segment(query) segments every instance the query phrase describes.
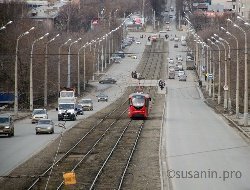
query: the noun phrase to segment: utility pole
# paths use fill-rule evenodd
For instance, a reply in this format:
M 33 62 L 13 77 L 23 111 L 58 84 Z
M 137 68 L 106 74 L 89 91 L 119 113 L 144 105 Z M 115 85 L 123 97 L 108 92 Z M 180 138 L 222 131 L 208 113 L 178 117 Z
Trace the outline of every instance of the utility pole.
M 143 0 L 142 11 L 142 18 L 144 18 L 144 12 L 145 0 Z
M 153 12 L 153 28 L 155 31 L 155 9 Z

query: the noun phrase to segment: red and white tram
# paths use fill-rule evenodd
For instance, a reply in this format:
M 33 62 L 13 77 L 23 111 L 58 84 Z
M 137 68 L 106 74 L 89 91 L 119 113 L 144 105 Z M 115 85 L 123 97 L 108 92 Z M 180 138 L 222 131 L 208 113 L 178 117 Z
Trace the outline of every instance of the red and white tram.
M 129 107 L 128 114 L 130 118 L 141 118 L 146 119 L 148 117 L 149 111 L 149 101 L 151 101 L 149 94 L 147 94 L 140 92 L 136 92 L 138 93 L 133 93 L 129 95 Z

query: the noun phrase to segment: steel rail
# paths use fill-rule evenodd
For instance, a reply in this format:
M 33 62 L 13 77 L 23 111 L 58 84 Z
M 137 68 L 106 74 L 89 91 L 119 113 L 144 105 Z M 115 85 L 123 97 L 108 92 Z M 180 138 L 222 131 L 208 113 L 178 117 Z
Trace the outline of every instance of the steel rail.
M 120 181 L 119 185 L 118 190 L 120 190 L 122 186 L 126 172 L 128 168 L 133 155 L 137 145 L 139 138 L 141 134 L 142 129 L 144 125 L 144 121 L 140 126 L 140 128 L 138 134 L 134 143 L 134 145 L 132 149 L 128 159 L 122 175 Z

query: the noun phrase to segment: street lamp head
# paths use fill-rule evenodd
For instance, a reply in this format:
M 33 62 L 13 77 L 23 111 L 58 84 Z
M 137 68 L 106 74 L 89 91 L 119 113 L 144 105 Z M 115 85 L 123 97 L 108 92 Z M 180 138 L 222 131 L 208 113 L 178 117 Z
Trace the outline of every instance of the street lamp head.
M 66 45 L 70 40 L 71 42 L 71 39 L 69 39 L 62 45 Z
M 12 23 L 13 23 L 13 21 L 9 21 L 6 25 L 8 25 Z
M 250 26 L 250 24 L 247 22 L 243 23 L 248 26 Z
M 227 30 L 223 27 L 219 27 L 224 31 L 225 31 Z
M 35 29 L 35 27 L 34 27 L 33 27 L 28 30 L 30 31 Z
M 239 16 L 237 16 L 237 19 L 241 20 L 245 22 L 243 18 Z

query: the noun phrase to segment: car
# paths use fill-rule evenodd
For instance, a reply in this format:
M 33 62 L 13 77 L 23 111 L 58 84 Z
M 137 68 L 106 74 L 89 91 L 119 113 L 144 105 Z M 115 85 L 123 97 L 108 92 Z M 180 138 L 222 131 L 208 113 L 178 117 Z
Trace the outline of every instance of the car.
M 159 31 L 159 33 L 167 33 L 167 31 L 161 30 L 163 31 Z
M 9 114 L 1 114 L 0 117 L 0 134 L 6 135 L 10 136 L 8 137 L 14 136 L 14 123 L 11 115 Z
M 169 15 L 169 18 L 173 18 L 173 15 Z
M 84 113 L 83 109 L 83 105 L 82 104 L 78 104 L 76 107 L 77 111 L 77 115 L 83 115 Z
M 188 55 L 186 58 L 187 61 L 193 61 L 195 59 L 193 57 Z
M 168 62 L 170 64 L 174 64 L 174 61 L 171 57 Z
M 36 123 L 41 119 L 48 119 L 48 114 L 46 109 L 34 109 L 32 113 L 31 119 L 31 123 Z
M 170 24 L 170 22 L 168 21 L 164 22 L 167 24 Z
M 54 122 L 50 119 L 40 119 L 37 124 L 35 129 L 36 133 L 37 134 L 46 133 L 53 134 L 54 132 Z
M 187 44 L 185 40 L 181 40 L 181 44 L 182 46 L 186 46 Z
M 106 78 L 104 79 L 99 81 L 100 84 L 115 84 L 117 81 L 115 79 L 111 78 Z
M 136 55 L 132 55 L 131 58 L 133 59 L 137 59 L 137 56 Z
M 110 58 L 111 61 L 114 61 L 118 59 L 119 61 L 122 57 L 121 56 L 117 54 L 113 54 Z
M 175 36 L 174 41 L 178 42 L 180 40 L 178 39 L 180 38 L 176 37 Z
M 92 99 L 81 99 L 79 103 L 82 105 L 84 112 L 85 110 L 89 111 L 93 110 L 93 103 Z
M 125 53 L 123 51 L 119 51 L 115 53 L 116 55 L 122 58 L 125 58 Z
M 178 48 L 178 44 L 174 44 L 174 48 Z
M 185 75 L 180 75 L 179 77 L 179 81 L 186 81 L 187 76 L 184 74 Z
M 134 43 L 139 44 L 140 44 L 142 43 L 138 40 Z
M 98 102 L 102 101 L 106 101 L 107 103 L 108 99 L 108 96 L 102 93 L 101 93 L 96 96 L 98 100 Z
M 114 62 L 115 63 L 119 64 L 120 62 L 121 64 L 121 60 L 119 59 L 115 59 Z
M 183 65 L 181 64 L 176 65 L 179 67 L 179 71 L 183 71 Z
M 179 71 L 179 68 L 177 64 L 174 68 L 176 70 L 174 71 Z
M 183 61 L 183 59 L 181 55 L 176 55 L 176 60 L 179 61 Z
M 179 78 L 181 75 L 185 75 L 185 72 L 183 70 L 179 70 L 178 75 Z

